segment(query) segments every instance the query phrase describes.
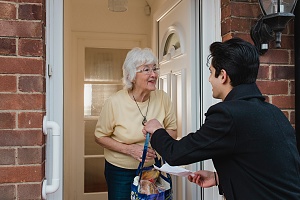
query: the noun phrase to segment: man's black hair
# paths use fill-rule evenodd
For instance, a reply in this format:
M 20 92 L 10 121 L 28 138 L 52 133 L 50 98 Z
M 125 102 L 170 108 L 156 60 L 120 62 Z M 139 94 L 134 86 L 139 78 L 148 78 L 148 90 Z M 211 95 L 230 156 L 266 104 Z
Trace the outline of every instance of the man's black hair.
M 210 45 L 210 50 L 211 54 L 208 56 L 212 58 L 211 64 L 215 68 L 216 72 L 215 73 L 215 77 L 218 77 L 223 68 L 227 73 L 230 78 L 231 82 L 230 84 L 234 87 L 238 85 L 243 84 L 253 83 L 256 81 L 258 70 L 260 64 L 258 51 L 254 45 L 239 38 L 233 38 L 224 42 L 215 42 Z

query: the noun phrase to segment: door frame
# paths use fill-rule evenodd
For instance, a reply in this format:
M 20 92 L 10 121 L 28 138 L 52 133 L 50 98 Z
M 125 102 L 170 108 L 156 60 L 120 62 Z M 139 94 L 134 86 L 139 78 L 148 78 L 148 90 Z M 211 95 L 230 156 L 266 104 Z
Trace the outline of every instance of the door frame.
M 48 120 L 55 121 L 60 125 L 62 131 L 61 134 L 61 159 L 65 156 L 69 155 L 65 152 L 70 152 L 70 148 L 65 148 L 63 141 L 69 139 L 68 137 L 64 137 L 64 128 L 63 111 L 65 111 L 64 98 L 64 89 L 69 85 L 64 82 L 64 74 L 69 70 L 65 70 L 66 66 L 70 66 L 71 53 L 65 50 L 64 51 L 64 46 L 69 46 L 72 42 L 72 32 L 70 26 L 70 13 L 71 1 L 51 0 L 46 0 L 46 15 L 47 19 L 46 32 L 46 66 L 50 65 L 50 70 L 52 70 L 52 77 L 48 79 L 48 69 L 46 72 L 46 111 Z M 210 1 L 201 1 L 198 6 L 202 12 L 201 17 L 201 22 L 192 22 L 196 24 L 195 28 L 201 32 L 201 37 L 199 31 L 194 38 L 198 38 L 195 43 L 198 47 L 194 48 L 197 50 L 196 56 L 202 57 L 199 61 L 194 61 L 196 66 L 201 66 L 202 71 L 200 72 L 195 69 L 197 76 L 193 82 L 197 85 L 199 82 L 200 88 L 195 88 L 197 92 L 194 96 L 196 97 L 196 101 L 197 109 L 194 109 L 194 113 L 191 118 L 196 117 L 193 115 L 201 113 L 202 118 L 197 120 L 201 122 L 201 124 L 196 122 L 192 128 L 199 128 L 202 123 L 204 113 L 208 108 L 208 107 L 216 102 L 211 96 L 211 87 L 207 80 L 208 69 L 204 67 L 206 63 L 206 58 L 209 53 L 208 46 L 211 42 L 217 41 L 221 41 L 221 26 L 220 22 L 221 6 L 220 0 L 214 0 Z M 55 193 L 47 196 L 47 199 L 59 200 L 62 199 L 68 199 L 63 197 L 65 193 L 72 193 L 65 184 L 64 177 L 68 177 L 68 174 L 64 174 L 63 169 L 67 171 L 70 169 L 61 162 L 60 172 L 61 176 L 60 187 Z M 199 187 L 193 186 L 192 191 L 193 199 L 197 199 L 201 192 Z M 210 192 L 210 189 L 206 189 L 205 199 L 212 199 L 217 189 L 211 189 L 215 191 Z M 203 166 L 195 166 L 195 170 L 201 167 L 205 169 L 211 169 L 212 167 L 210 163 Z M 154 17 L 153 26 L 153 35 L 155 35 L 156 22 Z M 158 11 L 162 12 L 170 8 L 168 6 L 164 6 Z M 156 47 L 157 45 L 153 39 L 152 47 Z M 46 177 L 49 169 L 46 165 Z M 167 2 L 175 2 L 172 0 L 167 0 Z M 201 42 L 203 48 L 199 48 Z M 221 199 L 219 195 L 218 199 Z
M 200 10 L 200 14 L 199 19 L 201 21 L 196 22 L 197 26 L 197 38 L 199 38 L 196 43 L 197 43 L 199 55 L 200 60 L 196 60 L 200 63 L 195 66 L 200 66 L 200 70 L 197 71 L 197 85 L 199 85 L 200 99 L 198 102 L 199 104 L 200 117 L 197 124 L 197 130 L 204 122 L 205 118 L 205 114 L 210 106 L 218 102 L 219 101 L 212 97 L 212 89 L 211 85 L 208 80 L 210 72 L 208 67 L 206 66 L 207 58 L 210 53 L 209 48 L 210 44 L 216 41 L 222 41 L 221 32 L 221 0 L 213 0 L 209 1 L 203 0 L 195 7 Z M 207 199 L 222 200 L 223 198 L 219 193 L 218 187 L 213 187 L 204 189 L 197 186 L 196 190 L 196 194 L 201 194 L 201 199 L 205 200 Z M 201 169 L 205 170 L 216 171 L 211 160 L 207 160 L 197 164 L 196 170 Z
M 100 194 L 90 194 L 84 195 L 84 189 L 83 184 L 78 184 L 78 180 L 82 180 L 82 183 L 84 183 L 84 160 L 79 159 L 84 157 L 84 133 L 84 108 L 84 82 L 85 48 L 104 48 L 127 49 L 131 49 L 134 47 L 146 47 L 148 39 L 146 35 L 130 34 L 94 33 L 96 32 L 78 32 L 74 31 L 70 33 L 72 38 L 70 46 L 64 49 L 71 51 L 68 59 L 70 64 L 65 64 L 65 75 L 64 80 L 65 94 L 64 102 L 65 100 L 64 113 L 64 130 L 65 134 L 64 151 L 64 171 L 65 177 L 64 182 L 65 186 L 64 199 L 93 199 L 97 195 L 102 195 Z
M 46 8 L 46 61 L 45 70 L 46 92 L 46 112 L 47 120 L 56 122 L 60 127 L 61 132 L 59 137 L 60 143 L 59 149 L 60 154 L 59 161 L 59 186 L 58 190 L 53 193 L 47 195 L 47 199 L 53 200 L 62 199 L 63 193 L 63 130 L 63 96 L 64 92 L 63 87 L 63 1 L 59 0 L 45 0 Z M 51 182 L 52 172 L 53 168 L 52 163 L 52 154 L 51 156 L 52 149 L 50 139 L 45 148 L 46 150 L 45 174 L 45 178 Z

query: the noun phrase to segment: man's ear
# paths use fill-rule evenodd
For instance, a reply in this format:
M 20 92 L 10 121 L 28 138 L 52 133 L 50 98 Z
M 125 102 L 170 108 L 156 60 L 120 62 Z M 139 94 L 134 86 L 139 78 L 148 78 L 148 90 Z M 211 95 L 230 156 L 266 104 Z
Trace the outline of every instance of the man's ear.
M 223 68 L 220 73 L 221 78 L 221 82 L 223 83 L 227 83 L 225 82 L 230 81 L 229 77 L 227 73 Z

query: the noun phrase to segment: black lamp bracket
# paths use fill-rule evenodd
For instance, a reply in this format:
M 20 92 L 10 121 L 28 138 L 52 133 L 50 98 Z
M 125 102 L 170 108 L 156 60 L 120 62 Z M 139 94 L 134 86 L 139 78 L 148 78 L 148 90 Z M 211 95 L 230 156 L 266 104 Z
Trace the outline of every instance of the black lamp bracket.
M 261 55 L 265 53 L 268 49 L 268 44 L 270 41 L 275 39 L 276 43 L 276 48 L 280 48 L 281 46 L 281 32 L 285 29 L 286 25 L 290 20 L 294 18 L 294 15 L 291 13 L 274 13 L 276 14 L 272 14 L 260 17 L 260 18 L 257 22 L 251 29 L 251 36 L 254 43 L 258 49 Z
M 274 38 L 274 33 L 270 27 L 267 24 L 263 23 L 263 17 L 264 16 L 260 17 L 256 24 L 251 28 L 251 30 L 250 34 L 252 39 L 260 54 L 261 55 L 268 51 L 268 47 L 269 41 L 273 40 Z

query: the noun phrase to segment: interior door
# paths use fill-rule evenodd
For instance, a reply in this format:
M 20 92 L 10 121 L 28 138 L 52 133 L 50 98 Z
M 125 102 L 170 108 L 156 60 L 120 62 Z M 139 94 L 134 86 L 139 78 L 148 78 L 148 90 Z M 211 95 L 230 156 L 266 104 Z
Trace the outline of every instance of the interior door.
M 66 77 L 65 104 L 65 130 L 67 137 L 65 144 L 66 145 L 65 152 L 65 182 L 66 189 L 64 193 L 65 199 L 92 200 L 103 200 L 107 199 L 107 188 L 104 176 L 104 163 L 103 148 L 95 142 L 94 137 L 95 126 L 100 112 L 105 101 L 109 96 L 122 88 L 122 65 L 129 50 L 136 46 L 145 47 L 146 36 L 142 35 L 137 35 L 131 36 L 129 35 L 115 34 L 74 33 L 72 45 L 74 46 L 72 56 L 73 59 Z
M 121 80 L 122 76 L 122 64 L 125 59 L 128 49 L 93 48 L 87 47 L 85 48 L 84 65 L 84 79 L 83 83 L 84 91 L 84 142 L 84 151 L 83 155 L 84 167 L 84 199 L 95 199 L 97 195 L 103 199 L 107 199 L 107 187 L 104 175 L 104 165 L 105 161 L 103 153 L 104 151 L 103 147 L 95 143 L 94 136 L 94 131 L 100 112 L 105 101 L 108 97 L 122 88 L 122 84 Z

